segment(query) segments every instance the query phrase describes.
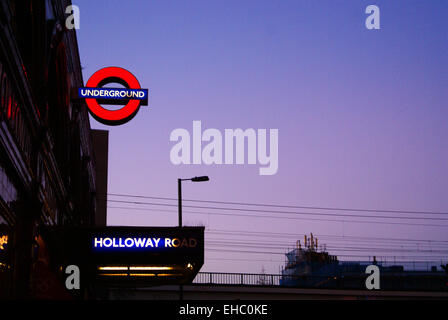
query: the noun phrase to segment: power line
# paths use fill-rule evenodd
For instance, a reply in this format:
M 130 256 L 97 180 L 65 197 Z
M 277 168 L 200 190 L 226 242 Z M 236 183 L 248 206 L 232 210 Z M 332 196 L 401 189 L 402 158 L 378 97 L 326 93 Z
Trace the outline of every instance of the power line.
M 225 252 L 235 253 L 256 254 L 265 254 L 284 255 L 284 253 L 278 252 L 257 251 L 239 250 L 222 249 L 212 248 L 207 248 L 204 250 L 208 251 Z M 381 255 L 381 257 L 386 258 L 397 258 L 418 259 L 422 259 L 420 258 L 428 259 L 428 258 L 440 260 L 438 259 L 446 259 L 446 255 L 437 255 L 425 257 L 419 256 L 397 255 Z M 356 257 L 373 258 L 371 257 L 375 255 L 349 255 L 341 254 L 337 256 L 340 257 Z
M 378 248 L 374 249 L 370 248 L 345 248 L 338 249 L 334 247 L 333 251 L 356 251 L 368 249 L 380 251 L 385 248 Z M 223 244 L 211 244 L 219 247 L 226 246 L 233 244 L 228 242 Z M 425 253 L 420 250 L 414 251 L 416 250 L 403 250 L 397 249 L 396 251 L 414 252 L 418 252 Z M 126 210 L 133 209 L 147 211 L 152 211 L 152 210 L 137 208 L 121 208 Z M 337 255 L 343 257 L 348 257 L 352 256 L 355 257 L 360 257 L 365 255 Z M 252 248 L 260 248 L 260 246 L 250 246 L 246 245 L 242 246 L 239 247 Z M 255 253 L 272 254 L 272 252 L 264 252 L 250 251 L 250 253 Z M 427 252 L 430 253 L 447 252 L 445 251 L 431 250 Z M 196 212 L 202 214 L 218 214 L 214 213 Z M 423 257 L 421 256 L 417 256 L 415 257 L 428 259 L 428 256 Z M 234 250 L 230 252 L 246 252 L 239 250 Z M 164 210 L 170 212 L 176 212 L 178 211 Z M 370 257 L 374 255 L 372 254 L 364 257 Z M 283 255 L 285 253 L 274 253 Z M 228 250 L 220 250 L 222 251 L 229 252 Z M 397 257 L 395 255 L 388 257 Z M 282 247 L 278 249 L 286 249 Z M 436 256 L 439 257 L 446 257 L 444 256 Z M 390 251 L 395 252 L 392 250 L 385 250 Z M 210 250 L 216 250 L 215 248 Z M 189 213 L 194 213 L 193 211 Z M 289 234 L 295 236 L 297 235 Z M 396 238 L 392 240 L 397 240 Z M 274 247 L 270 249 L 275 249 Z M 409 255 L 405 257 L 410 257 Z M 233 216 L 232 214 L 229 215 Z M 211 249 L 206 249 L 209 250 Z
M 417 253 L 428 254 L 439 253 L 448 254 L 448 249 L 444 250 L 439 250 L 439 248 L 435 250 L 431 250 L 423 249 L 425 250 L 415 249 L 393 248 L 386 248 L 364 247 L 347 247 L 327 246 L 327 248 L 333 252 L 348 252 L 352 251 L 359 252 L 357 251 L 387 252 L 402 252 Z M 262 248 L 273 249 L 286 250 L 285 246 L 281 246 L 273 244 L 263 243 L 265 244 L 248 244 L 239 242 L 235 242 L 229 241 L 230 242 L 215 241 L 211 241 L 207 241 L 207 245 L 226 246 L 238 247 L 249 248 Z
M 239 261 L 258 262 L 264 262 L 279 263 L 283 263 L 286 261 L 282 260 L 277 260 L 259 259 L 245 259 L 227 258 L 211 258 L 207 257 L 206 260 L 219 261 Z
M 358 218 L 393 219 L 400 219 L 423 220 L 431 220 L 448 221 L 448 218 L 420 217 L 411 217 L 389 216 L 362 215 L 338 214 L 325 213 L 317 212 L 301 212 L 281 211 L 250 209 L 232 208 L 218 207 L 200 206 L 196 206 L 184 205 L 185 208 L 206 209 L 218 210 L 237 211 L 253 212 L 264 213 L 284 214 L 305 215 L 321 216 L 340 217 L 354 217 Z M 112 200 L 108 199 L 107 202 L 122 203 L 140 205 L 152 205 L 161 206 L 176 207 L 179 205 L 162 203 L 140 202 L 134 201 Z
M 335 238 L 340 239 L 338 241 L 361 241 L 358 239 L 364 239 L 364 241 L 385 241 L 408 242 L 418 242 L 422 245 L 433 245 L 437 243 L 448 243 L 448 240 L 421 239 L 399 238 L 370 237 L 360 236 L 351 236 L 329 235 L 319 234 L 319 239 L 324 239 L 328 238 L 330 239 Z M 307 234 L 297 233 L 274 232 L 264 231 L 240 230 L 212 229 L 206 229 L 205 233 L 212 233 L 236 235 L 244 237 L 269 237 L 274 236 L 286 238 L 292 238 L 297 241 L 298 235 L 302 237 Z M 123 207 L 116 207 L 108 206 L 108 208 L 153 212 L 162 212 L 177 213 L 177 211 L 171 210 L 155 209 L 157 210 L 139 208 Z M 186 213 L 212 215 L 217 213 L 211 213 L 191 211 L 183 211 Z M 223 215 L 234 216 L 234 214 L 225 214 Z M 336 220 L 342 222 L 341 220 Z
M 407 242 L 405 241 L 416 242 L 439 242 L 448 243 L 448 240 L 441 240 L 419 239 L 414 239 L 406 238 L 408 239 L 398 238 L 389 238 L 377 237 L 355 236 L 349 236 L 331 235 L 319 234 L 319 238 L 343 238 L 339 240 L 349 241 L 351 239 L 355 240 L 362 239 L 370 240 L 393 241 L 402 241 Z M 285 232 L 280 233 L 265 231 L 236 230 L 214 229 L 209 229 L 205 232 L 222 233 L 237 233 L 242 236 L 248 236 L 252 234 L 260 236 L 266 236 L 275 235 L 285 237 L 292 237 L 297 238 L 297 236 L 303 236 L 307 234 L 295 233 L 283 233 Z
M 408 250 L 397 249 L 393 250 L 385 250 L 388 251 L 401 251 L 416 252 L 427 253 L 425 252 L 432 253 L 444 252 L 446 251 L 434 250 Z M 373 249 L 369 247 L 367 248 L 355 248 L 357 251 L 362 250 L 380 250 L 385 248 L 377 248 Z M 338 249 L 336 247 L 332 247 L 334 251 L 353 251 L 353 248 L 352 250 L 347 248 L 345 250 L 344 248 Z M 133 208 L 123 208 L 126 209 L 136 209 L 141 210 L 148 211 L 147 209 Z M 248 247 L 261 247 L 259 246 L 245 246 Z M 232 242 L 228 243 L 225 244 L 227 245 L 232 244 Z M 281 249 L 285 249 L 286 245 L 285 246 L 280 248 Z M 165 210 L 171 212 L 175 212 L 177 211 L 173 211 Z M 209 214 L 207 213 L 202 213 L 201 211 L 201 214 Z M 331 245 L 327 246 L 327 247 L 331 248 Z M 217 213 L 213 213 L 211 214 L 215 214 Z
M 404 225 L 420 226 L 443 227 L 448 227 L 448 225 L 440 224 L 421 224 L 401 222 L 372 221 L 343 220 L 337 219 L 325 219 L 305 218 L 285 217 L 258 215 L 231 214 L 220 213 L 216 212 L 203 212 L 183 211 L 186 213 L 203 214 L 210 215 L 233 216 L 231 217 L 240 216 L 255 218 L 264 218 L 279 219 L 298 220 L 321 221 L 333 222 L 356 223 L 364 223 L 381 224 Z M 158 211 L 173 212 L 173 213 L 178 211 L 175 211 L 156 209 L 155 210 L 138 208 L 126 207 L 118 207 L 108 206 L 108 208 L 122 209 L 153 212 Z M 143 203 L 149 205 L 177 207 L 176 205 L 163 204 L 159 204 Z M 211 209 L 213 208 L 201 207 L 204 209 Z M 110 200 L 112 202 L 122 202 L 118 201 Z M 134 204 L 136 203 L 130 202 L 123 202 L 128 203 Z M 195 207 L 193 206 L 183 206 L 186 207 Z
M 448 246 L 443 244 L 433 246 L 429 245 L 423 246 L 415 246 L 408 244 L 403 245 L 401 244 L 395 244 L 395 246 L 387 246 L 383 243 L 377 243 L 371 244 L 367 243 L 355 243 L 358 245 L 353 247 L 353 246 L 337 243 L 330 243 L 325 245 L 324 250 L 330 251 L 334 249 L 343 248 L 354 248 L 366 250 L 378 250 L 382 249 L 389 250 L 396 248 L 396 250 L 413 250 L 416 252 L 434 252 L 438 250 L 447 250 L 448 254 Z M 256 245 L 264 247 L 271 246 L 280 246 L 285 249 L 288 248 L 297 248 L 296 244 L 281 242 L 263 241 L 255 240 L 229 239 L 219 239 L 207 237 L 207 243 L 223 243 L 230 244 L 235 243 L 252 245 Z M 322 246 L 320 246 L 320 247 L 322 251 Z
M 440 244 L 436 246 L 425 246 L 421 248 L 411 244 L 390 246 L 384 247 L 385 244 L 374 244 L 370 245 L 362 244 L 353 246 L 351 245 L 331 244 L 324 246 L 330 250 L 336 249 L 359 250 L 391 250 L 402 251 L 425 252 L 438 252 L 445 249 L 448 254 L 448 246 L 445 244 Z M 243 245 L 265 247 L 274 247 L 282 249 L 291 248 L 297 248 L 297 245 L 292 246 L 284 242 L 280 242 L 252 240 L 232 239 L 225 239 L 207 238 L 207 243 L 213 243 L 231 245 L 237 244 L 238 245 Z
M 362 251 L 371 253 L 374 252 L 412 252 L 424 255 L 427 254 L 442 253 L 448 255 L 448 247 L 430 247 L 420 248 L 399 246 L 391 247 L 384 247 L 376 245 L 368 246 L 369 245 L 353 246 L 336 245 L 327 245 L 324 249 L 320 249 L 335 255 L 335 252 L 356 251 Z M 242 246 L 256 248 L 274 248 L 289 252 L 297 248 L 296 246 L 292 246 L 280 243 L 252 242 L 231 241 L 226 241 L 211 239 L 206 240 L 206 245 L 221 245 L 229 247 L 238 246 Z
M 278 260 L 260 259 L 228 258 L 212 258 L 208 257 L 207 256 L 206 261 L 230 261 L 237 262 L 235 261 L 254 262 L 265 262 L 279 264 L 283 264 L 287 262 L 284 260 Z M 421 264 L 431 265 L 436 265 L 440 263 L 440 259 L 438 260 L 429 260 L 413 261 L 405 260 L 407 261 L 402 261 L 394 259 L 395 260 L 387 262 L 389 261 L 380 262 L 390 266 L 391 263 L 396 264 L 405 264 L 408 266 L 413 264 L 417 264 L 417 267 L 423 265 Z M 341 262 L 345 262 L 347 261 L 341 260 L 339 261 Z M 362 262 L 360 261 L 350 261 L 353 262 Z M 377 257 L 377 261 L 378 259 L 380 257 Z
M 359 248 L 369 249 L 373 247 L 380 248 L 399 248 L 403 249 L 426 250 L 439 250 L 448 248 L 447 243 L 425 244 L 393 242 L 389 243 L 378 241 L 373 242 L 369 241 L 357 241 L 348 243 L 337 239 L 323 242 L 322 238 L 318 238 L 322 240 L 318 243 L 324 244 L 324 248 L 330 250 L 337 247 L 340 248 L 341 246 L 350 247 L 354 243 Z M 294 240 L 290 241 L 287 239 L 283 241 L 274 241 L 268 236 L 264 238 L 237 238 L 231 236 L 225 239 L 215 238 L 219 234 L 207 233 L 206 238 L 207 242 L 212 241 L 236 241 L 249 244 L 276 245 L 280 245 L 285 248 L 296 248 L 298 243 Z M 322 248 L 322 245 L 319 247 Z
M 289 205 L 269 204 L 238 202 L 207 200 L 183 199 L 183 201 L 203 203 L 227 204 L 230 205 L 253 206 L 272 207 L 281 208 L 306 209 L 336 211 L 363 212 L 391 213 L 421 214 L 440 215 L 448 215 L 448 212 L 424 211 L 395 210 L 375 209 L 367 209 L 363 208 L 359 209 L 353 208 L 323 207 L 317 206 L 307 206 Z M 122 194 L 112 193 L 108 193 L 108 195 L 122 197 L 127 197 L 149 199 L 168 200 L 173 201 L 177 201 L 177 198 L 162 197 L 148 196 L 136 195 Z
M 289 243 L 274 241 L 247 240 L 243 239 L 225 239 L 207 238 L 207 243 L 214 242 L 228 243 L 251 244 L 257 244 L 263 246 L 271 246 L 280 245 L 284 248 L 291 247 L 291 243 Z M 402 249 L 411 249 L 423 252 L 424 250 L 428 250 L 432 252 L 436 250 L 444 249 L 448 249 L 448 245 L 446 244 L 429 245 L 421 246 L 416 247 L 415 244 L 404 244 L 406 245 L 395 244 L 395 247 L 391 247 L 390 245 L 386 247 L 375 247 L 378 249 L 391 249 L 395 248 Z M 371 246 L 366 247 L 366 244 L 360 244 L 361 246 L 352 247 L 348 246 L 341 247 L 341 244 L 330 244 L 325 246 L 327 249 L 340 248 L 355 248 L 368 250 L 372 250 L 375 248 Z M 377 244 L 371 244 L 374 246 L 387 245 L 382 243 L 375 243 Z M 292 247 L 297 247 L 296 245 Z M 359 244 L 358 242 L 355 244 Z

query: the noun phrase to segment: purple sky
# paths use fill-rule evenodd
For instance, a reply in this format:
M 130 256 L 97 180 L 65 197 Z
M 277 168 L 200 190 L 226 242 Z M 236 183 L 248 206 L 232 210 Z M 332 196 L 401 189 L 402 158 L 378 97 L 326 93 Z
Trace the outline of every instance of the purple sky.
M 132 121 L 120 127 L 106 127 L 91 119 L 92 127 L 110 130 L 109 176 L 109 193 L 116 193 L 177 198 L 177 179 L 209 174 L 211 181 L 206 183 L 183 182 L 183 198 L 193 199 L 309 206 L 448 212 L 448 30 L 447 25 L 448 1 L 315 1 L 150 1 L 74 0 L 81 10 L 81 29 L 77 31 L 85 82 L 97 70 L 106 66 L 120 66 L 132 72 L 150 93 L 149 107 L 143 107 Z M 226 230 L 241 231 L 242 235 L 206 233 L 206 262 L 202 271 L 259 272 L 263 266 L 268 273 L 277 273 L 284 259 L 281 255 L 238 253 L 217 250 L 283 251 L 294 246 L 295 238 L 244 236 L 244 231 L 298 234 L 297 239 L 302 239 L 302 234 L 312 232 L 329 246 L 353 246 L 357 243 L 337 238 L 339 243 L 324 235 L 447 240 L 448 221 L 388 219 L 360 219 L 364 220 L 447 225 L 447 227 L 319 221 L 194 214 L 188 211 L 246 214 L 255 213 L 184 208 L 184 225 L 206 225 L 206 230 Z M 201 120 L 203 129 L 250 128 L 279 129 L 279 170 L 275 176 L 259 176 L 258 165 L 172 165 L 170 159 L 170 133 L 178 127 L 192 131 L 192 120 Z M 147 208 L 151 211 L 108 208 L 108 225 L 177 225 L 176 207 L 146 206 L 109 202 L 110 206 Z M 368 4 L 377 4 L 381 10 L 381 30 L 367 30 L 364 25 L 367 16 L 364 11 Z M 254 248 L 223 246 L 223 242 L 246 241 L 253 243 Z M 354 220 L 349 218 L 299 215 L 295 218 Z M 177 204 L 169 201 L 109 197 L 113 199 Z M 265 249 L 270 241 L 286 249 Z M 357 214 L 348 212 L 324 212 L 338 214 Z M 303 208 L 289 211 L 312 212 Z M 216 204 L 194 204 L 223 207 Z M 432 218 L 448 218 L 431 214 Z M 372 250 L 359 253 L 371 255 Z

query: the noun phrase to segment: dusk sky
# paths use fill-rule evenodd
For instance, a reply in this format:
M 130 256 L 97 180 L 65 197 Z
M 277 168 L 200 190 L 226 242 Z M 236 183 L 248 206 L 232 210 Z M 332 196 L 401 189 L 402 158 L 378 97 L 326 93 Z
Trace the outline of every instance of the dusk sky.
M 245 206 L 184 201 L 184 224 L 206 226 L 206 261 L 201 271 L 258 272 L 278 273 L 285 257 L 281 255 L 312 231 L 332 254 L 366 260 L 373 255 L 396 256 L 398 260 L 447 260 L 448 243 L 448 0 L 369 1 L 356 0 L 230 1 L 164 1 L 72 0 L 80 9 L 80 27 L 77 34 L 85 84 L 94 72 L 106 66 L 124 67 L 135 75 L 143 88 L 149 88 L 149 106 L 143 106 L 133 120 L 122 126 L 110 127 L 102 125 L 91 118 L 91 128 L 109 130 L 109 193 L 155 197 L 177 198 L 177 179 L 208 175 L 210 182 L 195 183 L 187 181 L 183 183 L 183 199 L 279 205 L 437 212 L 446 214 L 423 214 L 364 212 Z M 202 130 L 216 128 L 223 134 L 225 129 L 278 129 L 278 172 L 274 175 L 259 175 L 259 164 L 229 165 L 173 165 L 169 153 L 176 142 L 169 141 L 171 132 L 179 128 L 187 129 L 192 136 L 194 120 L 202 121 Z M 174 206 L 108 202 L 108 225 L 177 226 L 177 201 L 109 196 L 109 200 L 170 204 Z M 380 30 L 369 30 L 365 27 L 366 7 L 375 3 L 380 9 Z M 295 212 L 291 214 L 254 211 L 225 210 L 224 208 Z M 411 242 L 419 239 L 445 241 L 432 243 Z M 343 247 L 359 247 L 358 251 L 341 251 Z M 188 206 L 218 207 L 222 209 L 188 208 Z M 369 219 L 347 215 L 370 215 Z M 431 252 L 417 252 L 424 247 Z M 383 241 L 397 237 L 400 241 Z

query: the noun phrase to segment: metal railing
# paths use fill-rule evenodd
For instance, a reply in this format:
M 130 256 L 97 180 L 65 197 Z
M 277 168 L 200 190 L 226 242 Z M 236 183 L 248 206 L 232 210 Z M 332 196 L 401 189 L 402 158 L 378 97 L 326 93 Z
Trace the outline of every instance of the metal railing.
M 249 285 L 251 286 L 255 285 L 262 286 L 279 286 L 282 275 L 274 274 L 254 274 L 232 273 L 206 272 L 199 272 L 193 281 L 193 283 L 198 284 L 215 284 L 238 285 Z
M 193 281 L 193 284 L 247 286 L 266 286 L 283 287 L 306 288 L 345 289 L 365 289 L 365 281 L 366 277 L 365 273 L 348 273 L 343 276 L 313 275 L 299 275 L 262 274 L 227 273 L 212 272 L 199 272 Z M 448 277 L 444 272 L 430 273 L 422 271 L 416 271 L 409 273 L 404 272 L 392 273 L 381 276 L 381 283 L 382 289 L 389 290 L 406 290 L 439 291 L 448 291 L 447 281 Z

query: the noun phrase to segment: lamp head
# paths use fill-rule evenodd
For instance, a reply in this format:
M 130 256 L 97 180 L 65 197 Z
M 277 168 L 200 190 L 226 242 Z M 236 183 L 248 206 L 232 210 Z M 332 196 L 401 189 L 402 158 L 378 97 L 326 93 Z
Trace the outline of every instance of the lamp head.
M 200 182 L 209 181 L 209 177 L 207 176 L 201 176 L 199 177 L 195 177 L 191 179 L 191 181 L 196 182 Z

